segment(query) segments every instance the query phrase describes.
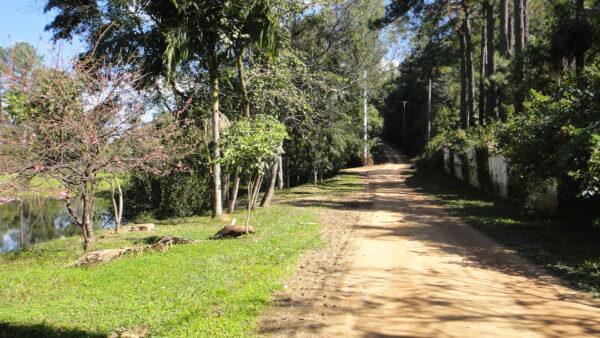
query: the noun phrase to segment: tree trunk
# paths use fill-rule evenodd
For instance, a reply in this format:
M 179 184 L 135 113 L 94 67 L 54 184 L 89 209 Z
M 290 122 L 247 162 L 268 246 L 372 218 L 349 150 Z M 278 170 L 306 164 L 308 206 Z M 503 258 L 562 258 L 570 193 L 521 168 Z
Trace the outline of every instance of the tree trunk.
M 232 188 L 230 194 L 228 202 L 228 206 L 227 210 L 229 214 L 231 214 L 235 211 L 235 207 L 237 198 L 238 195 L 240 182 L 239 169 L 237 169 L 234 175 L 233 180 Z
M 277 182 L 277 188 L 281 191 L 284 187 L 283 167 L 283 159 L 281 155 L 277 158 L 278 163 Z
M 286 171 L 286 173 L 288 174 L 284 175 L 285 181 L 285 188 L 290 188 L 290 174 L 289 165 L 289 161 L 287 158 L 284 163 L 285 163 Z
M 93 245 L 92 213 L 93 209 L 93 190 L 91 187 L 91 183 L 86 183 L 86 192 L 82 198 L 83 202 L 82 215 L 81 220 L 82 218 L 81 228 L 82 226 L 82 233 L 84 242 L 83 246 L 85 251 L 87 252 L 92 249 Z
M 250 117 L 250 104 L 246 87 L 244 76 L 244 69 L 243 60 L 244 48 L 242 47 L 237 49 L 236 50 L 236 64 L 238 73 L 238 77 L 240 85 L 240 91 L 242 99 L 241 106 L 242 104 L 242 113 L 249 121 Z
M 428 102 L 426 120 L 426 144 L 429 144 L 429 142 L 431 138 L 431 122 L 432 100 L 432 75 L 430 75 L 428 83 Z
M 219 91 L 219 83 L 218 76 L 213 72 L 210 79 L 211 102 L 212 122 L 212 138 L 211 142 L 212 154 L 212 161 L 213 191 L 213 216 L 220 216 L 222 213 L 222 202 L 221 179 L 221 167 L 219 162 L 220 158 L 219 136 L 220 132 Z
M 487 49 L 486 73 L 486 76 L 488 80 L 486 114 L 489 118 L 496 117 L 495 106 L 496 108 L 496 84 L 493 78 L 496 70 L 495 67 L 495 57 L 494 53 L 495 49 L 494 36 L 495 23 L 493 7 L 489 0 L 485 0 L 484 4 L 486 21 L 486 33 L 485 37 Z
M 510 55 L 509 30 L 509 0 L 500 0 L 499 7 L 500 21 L 499 48 L 501 55 L 506 57 Z
M 21 201 L 19 206 L 19 210 L 20 216 L 19 214 L 20 234 L 20 244 L 22 249 L 26 247 L 25 238 L 25 233 L 24 214 L 24 203 L 25 202 Z M 31 222 L 30 225 L 31 227 Z
M 523 29 L 523 44 L 524 46 L 528 44 L 529 32 L 529 11 L 528 0 L 523 0 L 523 8 L 522 13 L 523 17 L 522 21 Z
M 256 180 L 253 184 L 253 192 L 251 196 L 250 194 L 251 204 L 252 209 L 256 206 L 260 192 L 261 187 L 264 176 L 263 174 L 259 174 L 258 176 L 257 174 Z
M 230 182 L 230 175 L 225 173 L 222 177 L 222 203 L 224 207 L 228 206 L 229 202 Z
M 459 35 L 459 44 L 460 66 L 460 86 L 461 84 L 460 93 L 460 125 L 462 129 L 466 129 L 468 125 L 467 97 L 467 82 L 466 77 L 465 42 L 465 38 L 463 29 L 461 27 Z
M 402 128 L 402 145 L 405 146 L 406 146 L 406 105 L 407 101 L 403 101 L 403 109 Z
M 479 103 L 478 108 L 479 116 L 479 124 L 484 126 L 485 116 L 485 99 L 486 95 L 485 86 L 486 71 L 485 73 L 487 57 L 486 55 L 487 51 L 486 38 L 482 38 L 486 36 L 486 25 L 482 25 L 481 32 L 482 40 L 481 38 L 480 55 L 480 65 L 479 72 L 480 70 L 479 87 Z
M 523 63 L 524 31 L 523 0 L 514 0 L 514 24 L 515 42 L 514 46 L 515 60 L 514 74 L 513 74 L 515 82 L 515 90 L 514 105 L 515 113 L 520 113 L 523 109 L 524 94 L 523 91 L 523 72 L 524 70 Z
M 318 170 L 316 165 L 314 165 L 313 168 L 313 185 L 317 185 L 318 183 Z
M 274 195 L 278 171 L 279 163 L 278 159 L 275 159 L 270 167 L 270 171 L 269 180 L 265 194 L 261 202 L 261 207 L 269 207 L 271 203 L 272 199 Z
M 319 169 L 319 183 L 323 184 L 324 182 L 324 174 L 322 166 Z
M 581 42 L 577 42 L 575 46 L 575 62 L 576 72 L 577 76 L 581 76 L 585 65 L 585 51 L 583 47 Z M 584 27 L 584 0 L 575 0 L 576 10 L 576 20 L 578 27 Z
M 111 181 L 111 186 L 112 194 L 111 196 L 113 205 L 115 224 L 115 233 L 117 233 L 122 223 L 123 205 L 123 195 L 122 190 L 117 178 L 113 178 L 113 181 Z M 118 196 L 115 199 L 115 193 Z
M 500 5 L 499 9 L 500 17 L 500 38 L 499 51 L 503 58 L 508 59 L 510 58 L 512 52 L 511 48 L 512 42 L 512 25 L 509 8 L 510 0 L 500 0 Z M 498 108 L 498 114 L 501 121 L 505 122 L 507 119 L 507 115 L 505 107 L 506 99 L 505 84 L 497 84 L 498 90 L 497 104 Z
M 467 8 L 465 12 L 465 36 L 466 58 L 466 65 L 467 87 L 467 100 L 468 118 L 469 116 L 468 125 L 473 127 L 475 123 L 474 114 L 474 78 L 473 55 L 473 48 L 471 26 L 470 27 L 469 9 Z
M 246 179 L 247 179 L 248 196 L 247 207 L 247 214 L 245 222 L 245 232 L 248 233 L 250 216 L 253 205 L 252 196 L 254 196 L 254 180 L 252 176 L 253 175 L 248 175 Z
M 509 14 L 508 21 L 508 48 L 509 54 L 512 56 L 514 52 L 514 43 L 515 39 L 514 32 L 514 22 L 513 18 Z M 510 9 L 508 13 L 511 13 Z

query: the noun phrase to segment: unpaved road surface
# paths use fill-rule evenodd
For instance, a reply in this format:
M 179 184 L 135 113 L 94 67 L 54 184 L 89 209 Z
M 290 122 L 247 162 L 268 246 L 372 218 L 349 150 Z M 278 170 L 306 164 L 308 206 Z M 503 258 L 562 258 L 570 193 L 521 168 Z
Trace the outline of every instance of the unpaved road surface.
M 277 306 L 262 320 L 260 333 L 270 336 L 385 337 L 600 337 L 600 302 L 586 294 L 561 285 L 557 280 L 547 275 L 538 267 L 528 262 L 447 213 L 429 197 L 405 185 L 404 180 L 411 169 L 393 149 L 386 149 L 390 163 L 351 170 L 366 175 L 369 190 L 360 196 L 354 195 L 351 200 L 330 202 L 331 211 L 328 217 L 345 221 L 335 223 L 333 240 L 335 249 L 320 260 L 309 255 L 287 289 L 275 299 Z

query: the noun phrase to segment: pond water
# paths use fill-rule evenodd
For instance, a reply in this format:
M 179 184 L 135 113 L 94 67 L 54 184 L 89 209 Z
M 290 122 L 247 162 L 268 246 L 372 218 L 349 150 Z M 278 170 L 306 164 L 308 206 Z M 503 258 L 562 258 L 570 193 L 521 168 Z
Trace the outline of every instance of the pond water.
M 81 228 L 73 223 L 63 202 L 54 198 L 35 198 L 23 199 L 22 201 L 0 204 L 0 253 L 19 250 L 35 244 L 53 239 L 81 235 Z M 115 226 L 109 202 L 102 199 L 97 199 L 95 204 L 94 221 L 94 228 L 110 228 Z M 74 206 L 80 205 L 75 200 Z

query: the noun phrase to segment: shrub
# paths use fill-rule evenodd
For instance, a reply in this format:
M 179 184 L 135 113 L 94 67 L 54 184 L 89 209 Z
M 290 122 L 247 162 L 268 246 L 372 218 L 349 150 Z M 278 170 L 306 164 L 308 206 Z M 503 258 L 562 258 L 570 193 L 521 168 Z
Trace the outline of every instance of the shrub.
M 581 197 L 598 200 L 600 188 L 599 152 L 600 142 L 600 70 L 591 66 L 582 78 L 573 78 L 552 87 L 548 95 L 533 90 L 531 101 L 522 114 L 513 117 L 499 135 L 500 149 L 510 159 L 511 171 L 520 176 L 527 178 L 528 190 L 533 191 L 551 179 L 558 179 L 563 191 L 569 191 L 570 198 Z

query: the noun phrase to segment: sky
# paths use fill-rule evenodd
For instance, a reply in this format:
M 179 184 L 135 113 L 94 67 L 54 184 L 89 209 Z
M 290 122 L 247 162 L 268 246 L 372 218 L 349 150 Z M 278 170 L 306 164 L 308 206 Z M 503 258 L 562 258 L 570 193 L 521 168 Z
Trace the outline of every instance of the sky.
M 44 55 L 44 60 L 47 65 L 64 66 L 70 60 L 83 50 L 83 44 L 79 41 L 74 41 L 70 42 L 62 41 L 55 44 L 51 41 L 51 34 L 44 31 L 45 26 L 51 22 L 55 13 L 44 13 L 43 8 L 47 0 L 0 0 L 0 47 L 7 47 L 17 42 L 27 42 L 34 46 L 40 54 Z M 385 63 L 392 60 L 401 61 L 406 53 L 406 42 L 401 37 L 396 44 L 388 45 L 388 51 L 385 57 Z M 391 41 L 386 41 L 387 45 Z
M 60 42 L 56 44 L 52 43 L 50 33 L 44 31 L 45 26 L 53 20 L 53 13 L 44 14 L 43 10 L 46 0 L 0 0 L 0 47 L 7 47 L 17 42 L 27 42 L 34 46 L 40 54 L 44 56 L 45 63 L 49 65 L 63 64 L 83 50 L 82 44 L 78 41 L 70 42 Z

